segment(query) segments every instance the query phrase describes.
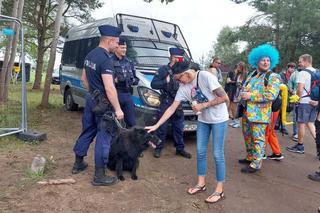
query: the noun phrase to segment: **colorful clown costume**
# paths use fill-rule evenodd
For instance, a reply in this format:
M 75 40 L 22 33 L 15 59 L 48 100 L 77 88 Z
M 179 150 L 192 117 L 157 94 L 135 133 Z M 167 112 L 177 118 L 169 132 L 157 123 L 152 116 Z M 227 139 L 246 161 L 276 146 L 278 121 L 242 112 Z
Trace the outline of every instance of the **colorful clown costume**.
M 257 169 L 261 169 L 262 159 L 264 154 L 265 146 L 265 139 L 266 129 L 271 117 L 271 108 L 272 102 L 278 96 L 280 84 L 280 76 L 275 73 L 271 73 L 267 80 L 268 82 L 267 86 L 264 85 L 265 77 L 267 72 L 273 72 L 269 71 L 263 72 L 254 71 L 251 75 L 247 80 L 244 85 L 243 91 L 251 92 L 250 99 L 246 101 L 246 109 L 244 112 L 242 123 L 243 133 L 246 147 L 247 155 L 246 159 L 251 162 L 250 167 Z

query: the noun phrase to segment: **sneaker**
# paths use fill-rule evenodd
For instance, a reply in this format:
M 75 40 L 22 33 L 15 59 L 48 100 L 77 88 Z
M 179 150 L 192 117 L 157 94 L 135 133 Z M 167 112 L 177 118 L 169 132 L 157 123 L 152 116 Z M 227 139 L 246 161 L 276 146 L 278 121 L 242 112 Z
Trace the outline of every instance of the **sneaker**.
M 228 125 L 232 127 L 235 123 L 235 120 L 231 120 Z
M 304 145 L 302 144 L 296 144 L 295 146 L 291 147 L 287 147 L 286 149 L 291 152 L 302 154 L 304 154 Z
M 275 154 L 273 153 L 272 155 L 268 155 L 267 158 L 273 160 L 278 160 L 278 161 L 284 158 L 284 157 L 281 153 L 279 154 Z
M 289 134 L 287 130 L 288 129 L 281 129 L 280 132 L 285 135 L 288 135 Z
M 320 172 L 316 172 L 312 174 L 310 174 L 309 173 L 308 178 L 314 181 L 320 182 Z
M 237 161 L 241 164 L 246 164 L 248 165 L 252 162 L 250 161 L 245 158 L 246 159 L 240 159 Z
M 296 133 L 294 136 L 293 134 L 292 140 L 294 141 L 298 141 L 298 135 Z
M 263 157 L 261 158 L 265 160 L 267 159 L 267 158 L 266 154 L 265 153 Z
M 241 169 L 242 174 L 243 173 L 255 173 L 259 171 L 259 169 L 252 168 L 251 166 L 248 166 Z
M 240 121 L 237 119 L 236 119 L 232 127 L 235 128 L 239 128 L 240 126 Z

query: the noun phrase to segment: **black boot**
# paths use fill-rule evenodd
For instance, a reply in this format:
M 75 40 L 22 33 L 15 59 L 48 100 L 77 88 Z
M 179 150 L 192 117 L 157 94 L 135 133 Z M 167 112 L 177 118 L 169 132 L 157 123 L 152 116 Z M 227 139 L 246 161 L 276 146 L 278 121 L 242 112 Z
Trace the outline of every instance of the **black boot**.
M 77 174 L 83 171 L 87 168 L 88 164 L 83 160 L 83 156 L 76 156 L 75 162 L 72 169 L 72 174 Z
M 176 155 L 182 156 L 182 157 L 190 159 L 192 156 L 192 155 L 184 150 L 178 150 L 180 151 L 176 150 Z
M 112 185 L 118 182 L 118 178 L 116 177 L 110 177 L 106 176 L 105 172 L 105 168 L 103 167 L 95 167 L 95 174 L 93 178 L 92 185 L 97 186 L 107 186 Z
M 155 149 L 154 152 L 153 156 L 156 158 L 160 158 L 161 154 L 161 149 Z

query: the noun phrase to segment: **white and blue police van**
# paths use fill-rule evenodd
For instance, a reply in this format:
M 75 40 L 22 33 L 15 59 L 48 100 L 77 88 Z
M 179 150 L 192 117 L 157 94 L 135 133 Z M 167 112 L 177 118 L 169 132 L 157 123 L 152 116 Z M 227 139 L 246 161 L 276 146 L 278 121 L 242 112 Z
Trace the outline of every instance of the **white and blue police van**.
M 75 111 L 80 107 L 84 107 L 85 102 L 84 98 L 87 92 L 81 80 L 81 75 L 83 68 L 84 59 L 91 50 L 98 46 L 100 34 L 97 26 L 108 24 L 120 27 L 123 31 L 121 36 L 124 36 L 127 42 L 127 57 L 135 63 L 136 71 L 136 75 L 140 80 L 138 85 L 133 87 L 133 93 L 132 97 L 135 105 L 136 119 L 137 124 L 143 126 L 157 123 L 160 100 L 160 92 L 152 89 L 150 85 L 154 75 L 157 71 L 159 67 L 169 63 L 169 48 L 174 47 L 184 48 L 185 52 L 185 60 L 192 60 L 192 55 L 185 39 L 178 25 L 171 23 L 150 18 L 143 17 L 124 14 L 117 14 L 115 17 L 103 19 L 71 28 L 67 33 L 61 59 L 60 70 L 60 88 L 65 106 L 68 111 Z M 183 108 L 185 121 L 183 130 L 187 132 L 196 130 L 196 122 L 197 118 L 195 114 L 192 110 L 189 103 L 183 103 Z

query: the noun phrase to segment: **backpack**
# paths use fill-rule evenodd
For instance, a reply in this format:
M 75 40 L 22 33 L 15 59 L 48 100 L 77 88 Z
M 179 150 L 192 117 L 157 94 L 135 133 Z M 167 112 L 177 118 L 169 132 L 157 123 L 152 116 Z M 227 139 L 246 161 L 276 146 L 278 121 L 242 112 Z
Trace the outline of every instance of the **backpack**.
M 276 112 L 280 110 L 281 108 L 282 103 L 282 99 L 280 97 L 280 91 L 279 93 L 275 100 L 272 101 L 272 112 Z M 268 71 L 265 76 L 264 79 L 264 86 L 266 87 L 268 86 L 269 76 L 273 73 L 270 71 Z M 258 72 L 257 72 L 253 74 L 252 77 L 258 74 Z
M 310 97 L 312 101 L 319 101 L 320 89 L 320 71 L 319 73 L 317 69 L 315 72 L 311 72 L 313 71 L 306 69 L 304 69 L 300 71 L 305 71 L 309 73 L 311 77 L 310 84 L 310 89 L 308 92 L 304 87 L 304 89 L 307 93 L 307 95 L 300 97 L 302 98 L 306 97 Z

